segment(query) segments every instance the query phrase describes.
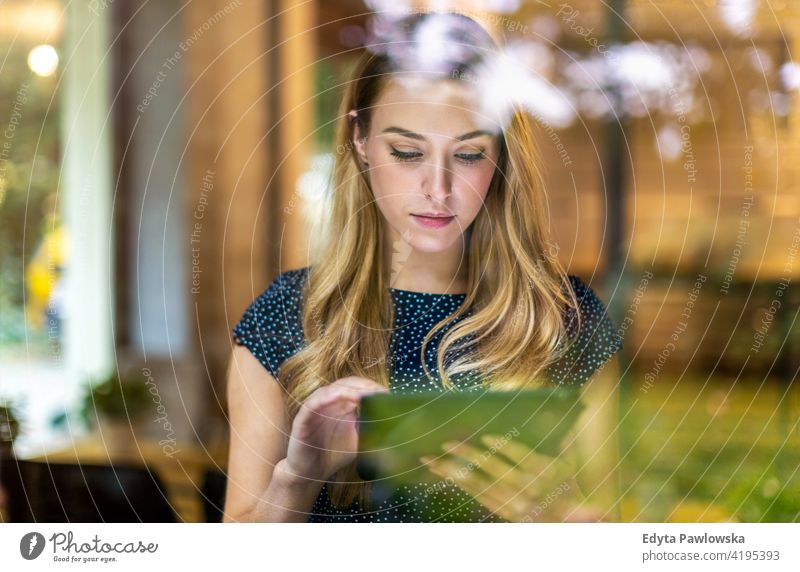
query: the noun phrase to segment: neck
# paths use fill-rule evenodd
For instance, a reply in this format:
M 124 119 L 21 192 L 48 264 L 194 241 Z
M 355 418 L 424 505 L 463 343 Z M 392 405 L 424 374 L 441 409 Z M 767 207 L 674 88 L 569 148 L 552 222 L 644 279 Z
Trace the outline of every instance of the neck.
M 423 252 L 413 249 L 393 228 L 388 228 L 389 237 L 384 254 L 388 263 L 389 273 L 389 285 L 394 288 L 416 292 L 458 294 L 466 292 L 468 267 L 462 240 L 458 240 L 447 250 L 433 253 Z

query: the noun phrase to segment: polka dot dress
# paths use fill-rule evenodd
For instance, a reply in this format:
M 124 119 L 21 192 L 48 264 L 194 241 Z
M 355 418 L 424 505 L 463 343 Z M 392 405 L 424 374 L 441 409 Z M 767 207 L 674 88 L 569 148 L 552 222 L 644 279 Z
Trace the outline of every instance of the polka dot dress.
M 336 507 L 331 501 L 327 485 L 323 487 L 309 515 L 309 522 L 503 522 L 501 518 L 491 514 L 457 486 L 434 482 L 422 482 L 390 489 L 373 486 L 373 504 L 368 507 Z M 449 329 L 471 314 L 471 310 L 450 322 L 434 336 L 426 349 L 425 360 L 434 380 L 424 374 L 420 354 L 423 340 L 435 324 L 451 315 L 464 301 L 466 294 L 432 294 L 389 288 L 395 311 L 395 322 L 387 359 L 391 371 L 390 391 L 404 393 L 442 389 L 436 371 L 436 354 L 440 340 Z M 282 363 L 303 347 L 304 341 L 301 316 L 303 287 L 306 281 L 308 267 L 282 273 L 247 309 L 232 333 L 235 342 L 248 348 L 259 361 L 277 380 Z M 580 307 L 580 330 L 574 311 L 564 315 L 566 329 L 573 340 L 563 358 L 551 365 L 545 373 L 551 382 L 562 385 L 583 385 L 598 368 L 622 347 L 603 304 L 591 289 L 575 276 L 569 276 Z M 460 391 L 480 388 L 480 376 L 472 371 L 453 377 L 453 383 Z

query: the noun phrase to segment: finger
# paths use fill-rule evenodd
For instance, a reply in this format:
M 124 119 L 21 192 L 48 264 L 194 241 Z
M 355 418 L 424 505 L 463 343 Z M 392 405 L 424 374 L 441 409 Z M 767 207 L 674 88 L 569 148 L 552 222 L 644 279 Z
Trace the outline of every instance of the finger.
M 319 435 L 330 433 L 336 427 L 351 427 L 357 431 L 357 420 L 352 405 L 342 402 L 337 402 L 325 408 L 301 411 L 294 419 L 292 432 L 295 437 L 306 439 L 315 439 Z
M 543 478 L 552 477 L 556 470 L 557 466 L 553 458 L 546 457 L 535 452 L 526 445 L 521 442 L 512 439 L 507 441 L 502 448 L 498 449 L 499 454 L 509 460 L 515 467 L 531 476 Z
M 475 470 L 470 470 L 449 455 L 433 459 L 424 457 L 420 459 L 428 466 L 430 472 L 440 477 L 446 482 L 455 484 L 494 514 L 498 514 L 507 520 L 511 520 L 520 509 L 524 509 L 529 503 L 520 495 L 517 488 L 509 486 L 502 481 L 493 481 L 485 477 Z
M 488 458 L 485 451 L 477 448 L 468 443 L 459 443 L 450 441 L 442 444 L 442 448 L 445 452 L 445 458 L 459 467 L 458 470 L 462 473 L 473 473 L 477 471 L 481 471 Z M 487 473 L 486 477 L 492 479 L 496 477 Z
M 312 408 L 322 408 L 329 407 L 334 404 L 339 402 L 348 403 L 352 403 L 354 408 L 360 402 L 363 392 L 356 389 L 340 386 L 325 391 L 319 390 L 313 394 L 305 403 Z
M 475 470 L 467 466 L 463 465 L 461 461 L 448 454 L 436 458 L 424 457 L 420 458 L 432 473 L 446 480 L 463 488 L 468 488 L 470 493 L 475 492 L 475 487 L 483 484 L 482 488 L 486 488 L 490 483 L 488 480 L 476 475 Z
M 356 403 L 355 408 L 359 407 L 363 398 L 369 395 L 381 393 L 389 393 L 388 389 L 383 387 L 372 381 L 360 378 L 345 378 L 334 385 L 329 386 L 329 393 L 337 394 L 347 392 L 347 395 L 356 395 Z
M 518 490 L 524 489 L 529 483 L 529 479 L 526 474 L 496 455 L 496 449 L 482 450 L 467 443 L 445 442 L 442 447 L 451 455 L 461 460 L 474 470 L 479 470 L 493 481 L 503 481 Z M 487 441 L 492 439 L 481 439 Z
M 481 441 L 488 447 L 491 448 L 498 449 L 504 446 L 510 439 L 510 438 L 491 433 L 487 433 L 480 437 Z
M 355 383 L 337 383 L 321 387 L 314 391 L 300 406 L 312 408 L 324 406 L 334 401 L 343 400 L 349 400 L 354 401 L 357 406 L 363 396 L 373 392 L 375 388 L 369 389 Z
M 467 442 L 462 442 L 448 441 L 441 444 L 441 447 L 444 452 L 449 455 L 455 460 L 465 464 L 475 466 L 480 464 L 483 451 Z
M 533 450 L 522 442 L 511 439 L 506 442 L 499 450 L 501 455 L 507 458 L 515 465 L 517 465 L 526 470 L 533 471 L 537 469 L 540 463 L 538 459 L 533 454 Z
M 296 419 L 302 419 L 305 417 L 311 417 L 315 418 L 316 422 L 335 421 L 346 418 L 355 420 L 356 416 L 356 411 L 359 401 L 359 395 L 354 392 L 340 392 L 339 394 L 319 397 L 313 400 L 309 399 L 301 408 L 297 415 Z
M 513 447 L 518 444 L 507 435 L 503 436 L 495 434 L 486 434 L 480 437 L 483 444 L 488 447 L 488 451 L 491 455 L 484 467 L 485 471 L 509 482 L 519 489 L 528 489 L 535 480 L 541 476 L 542 472 L 541 468 L 536 466 L 532 463 L 520 464 L 519 459 L 522 453 L 532 451 L 523 445 L 518 452 L 504 453 L 504 449 L 509 445 Z
M 443 478 L 454 482 L 461 469 L 461 464 L 453 461 L 453 459 L 446 455 L 442 455 L 442 456 L 434 458 L 427 456 L 420 457 L 420 460 L 425 467 L 432 473 Z
M 389 392 L 389 389 L 373 380 L 361 377 L 350 376 L 350 377 L 341 378 L 330 385 L 330 387 L 339 386 L 344 386 L 363 391 L 372 392 Z
M 490 444 L 496 454 L 495 465 L 505 464 L 512 468 L 516 483 L 522 487 L 530 486 L 532 482 L 549 477 L 550 465 L 549 460 L 535 453 L 524 444 L 508 439 L 496 440 L 494 436 L 488 435 L 481 438 L 486 445 Z

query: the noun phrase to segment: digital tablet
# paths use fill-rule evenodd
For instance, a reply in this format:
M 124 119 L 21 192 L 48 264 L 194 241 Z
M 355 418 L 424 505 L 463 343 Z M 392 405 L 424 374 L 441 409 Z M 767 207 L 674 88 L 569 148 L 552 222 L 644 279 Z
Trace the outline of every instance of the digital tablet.
M 479 440 L 483 435 L 490 434 L 508 438 L 526 445 L 539 454 L 554 456 L 560 451 L 560 445 L 584 408 L 578 389 L 555 387 L 512 391 L 495 391 L 485 390 L 453 392 L 383 393 L 367 395 L 361 400 L 358 420 L 359 446 L 357 466 L 361 478 L 366 480 L 389 479 L 400 481 L 416 481 L 428 469 L 421 465 L 419 458 L 424 455 L 437 457 L 444 452 L 441 446 L 446 441 L 468 442 L 484 450 L 489 448 Z

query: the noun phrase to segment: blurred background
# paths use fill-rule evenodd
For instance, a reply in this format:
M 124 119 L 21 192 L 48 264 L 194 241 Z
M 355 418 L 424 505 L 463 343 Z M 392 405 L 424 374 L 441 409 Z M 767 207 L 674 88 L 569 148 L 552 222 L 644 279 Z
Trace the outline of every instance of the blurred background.
M 459 10 L 475 17 L 505 39 L 519 66 L 509 81 L 535 118 L 545 163 L 551 227 L 561 261 L 605 300 L 623 342 L 619 431 L 621 512 L 626 521 L 800 521 L 800 392 L 798 388 L 800 239 L 800 3 L 788 0 L 359 1 L 25 1 L 0 1 L 0 439 L 18 461 L 0 474 L 7 488 L 4 520 L 218 520 L 227 446 L 224 375 L 231 347 L 230 330 L 250 303 L 280 271 L 305 266 L 322 193 L 336 152 L 331 142 L 342 83 L 378 18 L 419 9 Z M 8 491 L 35 478 L 44 491 L 37 504 Z M 62 501 L 67 498 L 107 498 L 107 504 L 82 513 Z

